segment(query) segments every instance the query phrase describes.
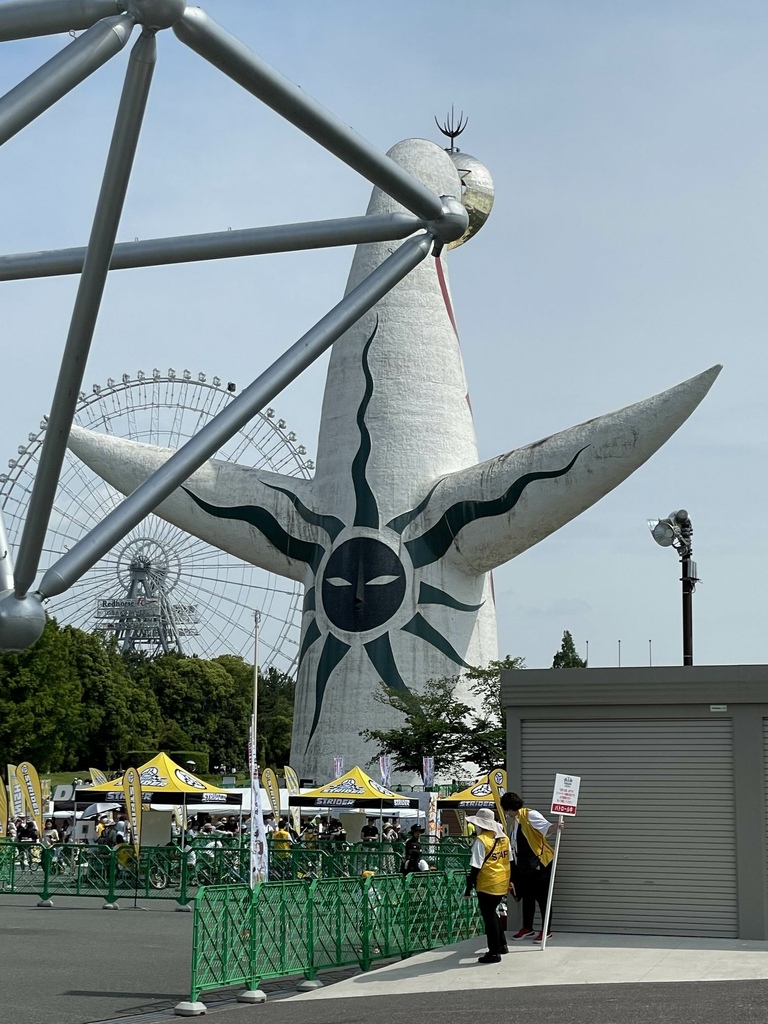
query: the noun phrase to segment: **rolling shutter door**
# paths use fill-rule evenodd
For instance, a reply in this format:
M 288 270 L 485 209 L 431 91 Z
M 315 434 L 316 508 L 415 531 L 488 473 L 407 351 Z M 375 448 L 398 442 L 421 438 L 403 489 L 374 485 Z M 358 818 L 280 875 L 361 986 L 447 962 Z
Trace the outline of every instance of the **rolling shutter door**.
M 555 772 L 569 772 L 582 778 L 577 817 L 567 820 L 561 846 L 553 908 L 554 928 L 567 931 L 735 937 L 738 929 L 737 908 L 732 732 L 730 719 L 674 720 L 615 720 L 522 721 L 522 779 L 525 804 L 549 815 Z

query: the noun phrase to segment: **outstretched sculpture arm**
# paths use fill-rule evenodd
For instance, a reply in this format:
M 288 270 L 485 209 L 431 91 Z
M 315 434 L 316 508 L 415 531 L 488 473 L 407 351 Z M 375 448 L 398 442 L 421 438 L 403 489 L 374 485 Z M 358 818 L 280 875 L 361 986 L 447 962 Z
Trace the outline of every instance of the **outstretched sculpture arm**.
M 667 391 L 636 404 L 576 426 L 525 447 L 441 478 L 421 507 L 395 519 L 389 525 L 403 535 L 403 542 L 417 568 L 443 558 L 470 573 L 485 573 L 523 552 L 583 512 L 640 467 L 683 424 L 707 393 L 722 367 L 717 366 Z
M 155 514 L 199 538 L 264 569 L 295 580 L 304 580 L 308 564 L 319 558 L 315 535 L 317 527 L 299 513 L 309 500 L 312 482 L 211 459 L 157 508 Z M 124 494 L 129 494 L 170 458 L 174 450 L 121 439 L 72 426 L 69 449 L 96 474 Z

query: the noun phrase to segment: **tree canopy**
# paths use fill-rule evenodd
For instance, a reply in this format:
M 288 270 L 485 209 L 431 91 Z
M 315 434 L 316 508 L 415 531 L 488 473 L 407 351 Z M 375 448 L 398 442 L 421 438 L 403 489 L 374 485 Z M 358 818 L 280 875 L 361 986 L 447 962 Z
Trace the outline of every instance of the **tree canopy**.
M 41 771 L 51 772 L 91 765 L 110 770 L 124 767 L 122 759 L 130 750 L 193 749 L 208 751 L 211 765 L 225 765 L 236 769 L 245 767 L 253 691 L 253 666 L 238 657 L 226 655 L 210 660 L 171 653 L 152 659 L 133 652 L 124 655 L 98 636 L 49 620 L 38 643 L 21 654 L 0 654 L 0 760 L 11 764 L 27 758 Z M 259 675 L 259 706 L 258 755 L 261 766 L 281 767 L 289 758 L 293 711 L 294 679 L 271 667 Z
M 484 772 L 506 761 L 504 716 L 500 697 L 500 674 L 502 670 L 525 669 L 524 659 L 507 656 L 503 660 L 490 662 L 488 666 L 472 668 L 463 676 L 444 677 L 428 680 L 421 694 L 389 688 L 382 682 L 380 692 L 374 695 L 375 700 L 403 714 L 402 724 L 389 730 L 367 729 L 359 734 L 377 745 L 377 756 L 388 753 L 393 759 L 393 768 L 397 771 L 421 773 L 423 756 L 434 756 L 436 773 L 453 774 L 465 764 L 474 763 Z M 465 700 L 457 697 L 457 690 L 466 693 Z
M 563 635 L 560 649 L 555 655 L 553 661 L 552 668 L 586 668 L 587 664 L 586 660 L 582 659 L 578 654 L 570 631 L 566 630 Z

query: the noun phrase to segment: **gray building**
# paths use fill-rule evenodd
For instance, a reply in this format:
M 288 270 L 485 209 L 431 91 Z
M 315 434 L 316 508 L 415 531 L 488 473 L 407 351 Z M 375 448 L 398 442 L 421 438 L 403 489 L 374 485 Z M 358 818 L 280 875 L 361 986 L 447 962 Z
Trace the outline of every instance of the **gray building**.
M 527 670 L 503 672 L 501 692 L 507 718 L 508 785 L 524 797 L 527 805 L 549 815 L 555 772 L 581 776 L 578 815 L 565 821 L 554 902 L 554 928 L 569 931 L 683 935 L 764 939 L 768 937 L 768 879 L 766 868 L 768 697 L 768 666 L 705 666 L 610 669 Z

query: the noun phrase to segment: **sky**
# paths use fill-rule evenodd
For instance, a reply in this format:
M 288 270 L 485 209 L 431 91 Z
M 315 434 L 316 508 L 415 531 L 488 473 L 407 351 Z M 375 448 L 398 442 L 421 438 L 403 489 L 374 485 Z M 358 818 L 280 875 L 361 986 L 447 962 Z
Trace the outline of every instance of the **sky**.
M 501 655 L 523 656 L 529 668 L 549 668 L 566 629 L 591 667 L 682 663 L 680 570 L 675 553 L 655 546 L 645 521 L 684 507 L 691 516 L 700 582 L 694 600 L 695 664 L 753 664 L 767 661 L 766 599 L 762 579 L 768 557 L 765 469 L 766 452 L 768 149 L 766 126 L 768 7 L 758 2 L 479 0 L 474 5 L 416 0 L 379 4 L 208 0 L 206 11 L 267 61 L 382 150 L 409 136 L 441 140 L 434 123 L 453 105 L 470 119 L 458 145 L 488 165 L 496 184 L 496 205 L 483 231 L 449 256 L 449 273 L 482 459 L 656 394 L 720 362 L 724 370 L 697 412 L 646 465 L 581 517 L 494 573 Z M 363 214 L 371 189 L 369 184 L 166 33 L 160 33 L 158 63 L 118 241 Z M 109 278 L 83 386 L 158 366 L 216 374 L 243 387 L 316 322 L 342 296 L 352 251 L 341 249 L 112 273 Z M 85 244 L 128 54 L 126 50 L 14 138 L 0 152 L 0 253 L 12 253 Z M 50 405 L 77 282 L 70 277 L 0 284 L 0 467 L 4 467 Z M 314 455 L 327 356 L 291 384 L 272 404 Z M 65 35 L 2 44 L 1 95 L 69 42 Z

